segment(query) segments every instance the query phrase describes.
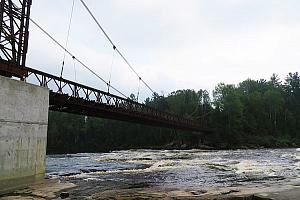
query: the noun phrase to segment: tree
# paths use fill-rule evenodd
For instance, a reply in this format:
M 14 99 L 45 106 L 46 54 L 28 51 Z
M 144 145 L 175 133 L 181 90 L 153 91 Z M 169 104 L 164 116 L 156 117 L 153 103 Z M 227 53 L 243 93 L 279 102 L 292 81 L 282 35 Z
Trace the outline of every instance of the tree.
M 272 85 L 275 87 L 280 87 L 281 86 L 281 82 L 280 79 L 277 74 L 273 73 L 270 79 L 271 86 Z
M 269 116 L 269 121 L 270 121 L 272 125 L 272 129 L 274 133 L 277 131 L 277 123 L 278 113 L 283 109 L 282 107 L 284 102 L 280 91 L 277 88 L 271 87 L 270 88 L 264 95 L 265 101 L 265 106 L 268 110 Z
M 220 116 L 214 118 L 219 121 L 218 123 L 221 129 L 222 128 L 226 138 L 230 143 L 234 144 L 238 143 L 241 138 L 240 136 L 243 132 L 243 113 L 244 107 L 241 100 L 241 92 L 233 85 L 219 84 L 215 89 L 213 93 L 214 99 L 214 104 L 217 110 L 216 114 Z

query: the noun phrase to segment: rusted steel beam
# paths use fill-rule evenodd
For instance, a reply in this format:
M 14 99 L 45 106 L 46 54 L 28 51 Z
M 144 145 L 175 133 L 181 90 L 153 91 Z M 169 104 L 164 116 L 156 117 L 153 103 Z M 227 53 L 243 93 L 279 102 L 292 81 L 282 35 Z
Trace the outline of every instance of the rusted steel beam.
M 2 75 L 8 77 L 17 77 L 22 79 L 23 78 L 28 76 L 28 70 L 23 67 L 20 66 L 16 64 L 3 60 L 0 59 L 0 75 Z

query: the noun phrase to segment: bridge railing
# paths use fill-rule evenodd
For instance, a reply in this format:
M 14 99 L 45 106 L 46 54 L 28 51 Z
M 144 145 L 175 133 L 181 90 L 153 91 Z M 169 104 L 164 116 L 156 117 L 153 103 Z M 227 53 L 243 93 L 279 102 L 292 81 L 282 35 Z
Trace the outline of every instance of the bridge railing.
M 169 113 L 160 111 L 147 105 L 136 102 L 132 100 L 117 96 L 82 84 L 78 83 L 59 77 L 34 69 L 26 67 L 25 69 L 28 73 L 26 80 L 31 83 L 40 85 L 40 86 L 48 88 L 52 92 L 69 96 L 69 97 L 81 99 L 86 101 L 90 101 L 104 105 L 113 108 L 121 110 L 126 110 L 126 112 L 136 113 L 151 117 L 155 117 L 161 120 L 171 121 L 175 123 L 185 124 L 186 126 L 197 127 L 201 124 L 192 120 L 188 119 Z

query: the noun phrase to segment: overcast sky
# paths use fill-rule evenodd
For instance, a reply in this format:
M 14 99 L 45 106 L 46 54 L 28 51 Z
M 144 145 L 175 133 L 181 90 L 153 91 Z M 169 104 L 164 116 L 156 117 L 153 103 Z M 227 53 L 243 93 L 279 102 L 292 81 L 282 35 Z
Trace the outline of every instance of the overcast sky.
M 177 89 L 206 89 L 211 92 L 217 84 L 221 82 L 235 84 L 248 78 L 257 79 L 263 78 L 268 79 L 274 73 L 278 74 L 283 79 L 290 72 L 300 71 L 300 1 L 294 0 L 151 0 L 84 0 L 109 35 L 143 79 L 157 92 L 166 94 Z M 75 0 L 75 6 L 68 48 L 78 58 L 91 67 L 104 79 L 108 81 L 113 52 L 112 47 L 84 9 L 79 0 Z M 66 42 L 69 17 L 73 0 L 33 0 L 31 17 L 62 43 Z M 31 23 L 29 50 L 27 65 L 36 68 L 59 75 L 63 56 L 63 52 Z M 128 95 L 132 93 L 137 93 L 138 79 L 120 58 L 116 54 L 112 67 L 112 84 Z M 74 64 L 77 74 L 76 81 L 105 90 L 106 86 L 78 64 Z M 74 68 L 72 59 L 67 56 L 64 77 L 74 80 Z M 141 88 L 143 97 L 152 94 L 143 85 Z

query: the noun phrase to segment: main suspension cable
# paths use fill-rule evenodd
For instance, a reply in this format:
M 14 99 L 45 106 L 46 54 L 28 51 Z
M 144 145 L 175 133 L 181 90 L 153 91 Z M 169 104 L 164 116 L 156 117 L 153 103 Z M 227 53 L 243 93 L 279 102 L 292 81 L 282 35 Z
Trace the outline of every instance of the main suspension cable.
M 75 4 L 75 0 L 73 0 L 71 10 L 70 18 L 68 28 L 67 36 L 65 46 L 66 49 L 68 46 L 69 39 L 71 26 L 73 16 L 74 6 Z M 62 64 L 60 77 L 62 77 L 65 63 L 66 51 L 64 51 L 63 60 Z
M 105 36 L 109 41 L 113 47 L 121 57 L 131 69 L 135 74 L 144 84 L 153 94 L 158 94 L 142 79 L 129 62 L 120 51 L 116 46 L 108 35 L 100 24 L 99 22 L 93 14 L 89 8 L 85 3 L 83 0 L 80 0 L 83 5 L 95 22 L 100 30 L 102 31 Z
M 37 23 L 32 19 L 30 17 L 30 21 L 36 26 L 45 34 L 55 43 L 61 48 L 70 56 L 79 63 L 85 68 L 93 74 L 99 79 L 107 85 L 108 83 L 101 77 L 96 73 L 89 67 L 80 60 L 73 55 L 69 50 L 64 47 L 53 37 L 44 29 Z M 123 96 L 123 97 L 128 98 L 127 96 L 117 89 L 111 85 L 110 87 L 114 89 L 117 92 Z

